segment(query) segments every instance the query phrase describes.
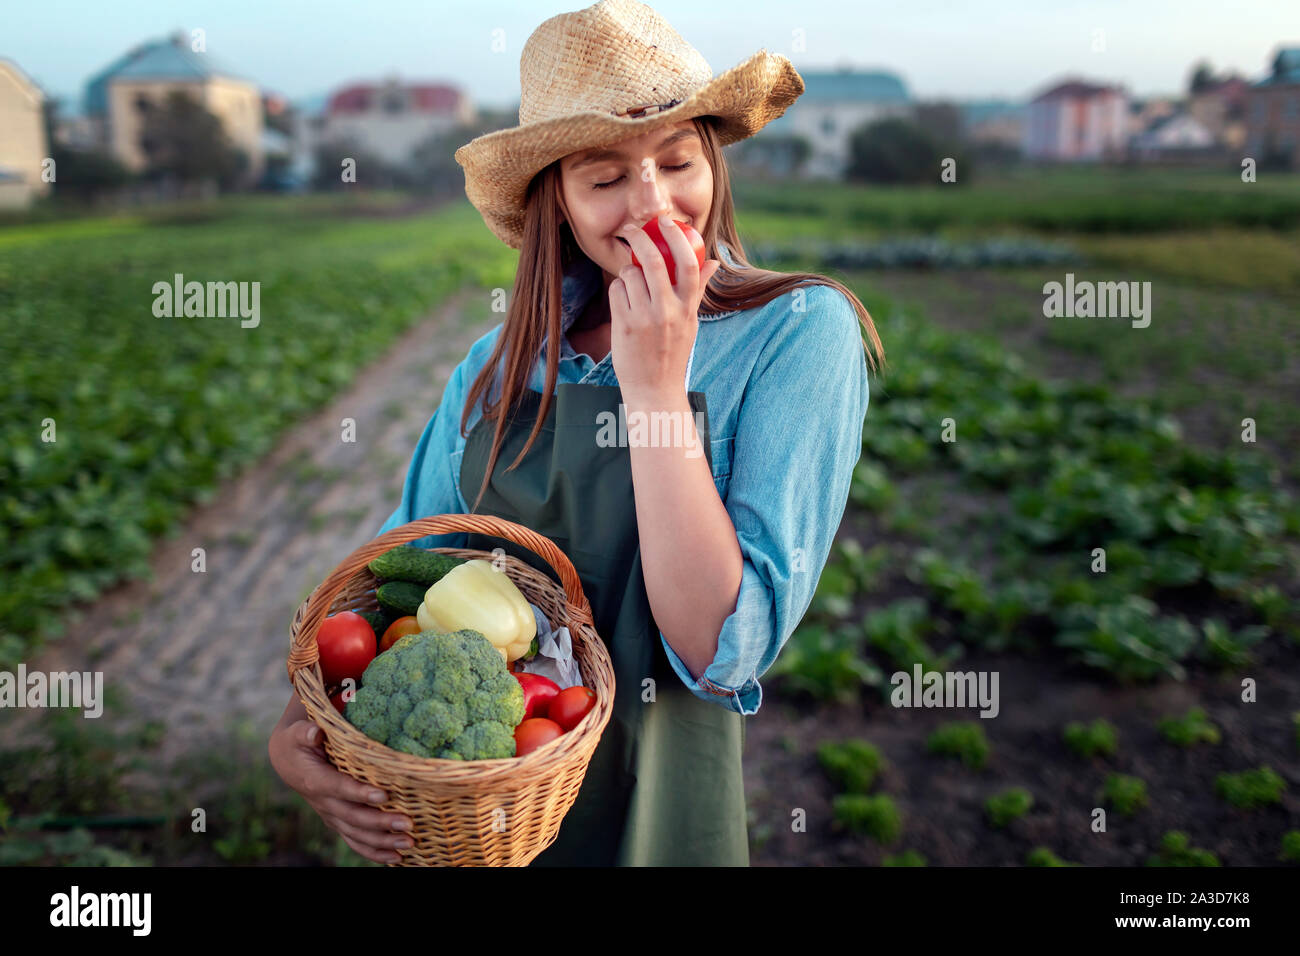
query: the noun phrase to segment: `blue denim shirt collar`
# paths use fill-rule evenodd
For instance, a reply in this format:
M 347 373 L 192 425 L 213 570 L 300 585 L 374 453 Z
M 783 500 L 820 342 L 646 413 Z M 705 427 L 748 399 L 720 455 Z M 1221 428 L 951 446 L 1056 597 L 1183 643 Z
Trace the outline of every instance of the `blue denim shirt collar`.
M 565 271 L 561 293 L 562 329 L 566 333 L 587 305 L 592 296 L 603 289 L 601 267 L 584 255 L 575 260 Z M 719 238 L 717 244 L 719 255 L 723 262 L 732 268 L 736 268 L 736 262 L 725 242 Z M 737 315 L 741 310 L 732 310 L 713 314 L 699 313 L 699 321 L 713 321 Z M 561 359 L 577 356 L 565 338 L 561 346 Z M 544 356 L 549 336 L 544 333 L 539 351 L 539 357 Z

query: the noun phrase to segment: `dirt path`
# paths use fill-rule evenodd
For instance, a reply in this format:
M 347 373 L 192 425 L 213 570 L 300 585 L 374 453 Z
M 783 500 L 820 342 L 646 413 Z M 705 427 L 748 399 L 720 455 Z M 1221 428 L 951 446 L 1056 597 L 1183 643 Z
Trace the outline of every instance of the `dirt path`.
M 474 340 L 500 321 L 485 297 L 465 289 L 407 332 L 384 357 L 361 370 L 351 386 L 321 411 L 290 429 L 272 454 L 220 488 L 207 504 L 195 508 L 175 535 L 157 545 L 151 561 L 153 580 L 134 582 L 111 591 L 67 623 L 66 636 L 27 662 L 29 670 L 98 670 L 140 717 L 164 720 L 167 732 L 160 756 L 165 760 L 223 738 L 232 717 L 245 716 L 270 732 L 291 693 L 285 666 L 291 617 L 313 587 L 356 546 L 372 537 L 398 504 L 413 448 L 442 395 L 445 383 Z M 342 419 L 355 418 L 355 444 L 341 441 Z M 192 548 L 205 548 L 206 572 L 192 571 Z

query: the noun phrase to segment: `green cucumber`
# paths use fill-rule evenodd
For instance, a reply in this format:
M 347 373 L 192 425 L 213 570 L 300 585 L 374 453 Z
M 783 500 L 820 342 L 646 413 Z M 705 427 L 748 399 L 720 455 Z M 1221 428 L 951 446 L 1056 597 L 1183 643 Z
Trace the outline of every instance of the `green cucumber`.
M 393 619 L 391 615 L 387 614 L 382 611 L 360 611 L 356 612 L 368 622 L 374 631 L 377 639 L 380 639 Z
M 368 567 L 375 576 L 385 581 L 403 581 L 421 585 L 426 589 L 438 581 L 456 566 L 465 563 L 466 559 L 431 552 L 409 545 L 402 545 L 380 555 L 370 561 Z
M 415 583 L 404 581 L 391 581 L 380 586 L 376 592 L 377 599 L 381 607 L 400 617 L 416 614 L 423 601 L 427 588 Z

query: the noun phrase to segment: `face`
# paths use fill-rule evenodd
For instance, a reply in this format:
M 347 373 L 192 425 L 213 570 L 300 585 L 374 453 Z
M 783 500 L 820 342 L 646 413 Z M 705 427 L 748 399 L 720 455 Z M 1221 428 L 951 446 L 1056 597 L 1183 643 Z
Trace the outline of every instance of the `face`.
M 603 268 L 606 288 L 622 268 L 631 264 L 631 248 L 617 233 L 625 224 L 640 226 L 663 214 L 690 224 L 702 235 L 709 215 L 713 188 L 713 173 L 705 157 L 702 142 L 690 119 L 670 127 L 661 127 L 642 136 L 571 154 L 561 160 L 561 207 L 581 250 Z M 606 151 L 618 152 L 588 163 L 583 160 Z M 663 147 L 666 139 L 682 132 L 681 138 Z

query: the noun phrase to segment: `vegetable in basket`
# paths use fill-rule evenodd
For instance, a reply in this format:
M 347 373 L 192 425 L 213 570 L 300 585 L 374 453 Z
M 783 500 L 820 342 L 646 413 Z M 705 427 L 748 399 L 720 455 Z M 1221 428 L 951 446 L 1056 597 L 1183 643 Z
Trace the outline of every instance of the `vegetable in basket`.
M 367 620 L 355 612 L 343 611 L 326 618 L 321 625 L 316 637 L 323 680 L 327 687 L 338 684 L 348 678 L 359 678 L 375 656 L 376 646 L 371 626 Z
M 414 583 L 427 588 L 438 581 L 455 567 L 465 563 L 466 559 L 431 552 L 409 545 L 400 545 L 371 560 L 368 565 L 369 570 L 377 577 L 386 581 L 402 581 Z
M 514 730 L 524 716 L 524 695 L 518 681 L 509 673 L 495 648 L 481 633 L 466 629 L 451 633 L 423 632 L 403 637 L 373 660 L 362 675 L 362 684 L 345 710 L 346 719 L 369 737 L 393 749 L 418 756 L 466 760 L 506 758 L 515 756 Z
M 498 649 L 504 661 L 508 663 L 528 654 L 537 632 L 536 618 L 528 601 L 506 574 L 497 570 L 487 559 L 472 559 L 454 568 L 428 589 L 416 614 L 420 626 L 425 630 L 448 631 L 471 629 L 479 632 Z

